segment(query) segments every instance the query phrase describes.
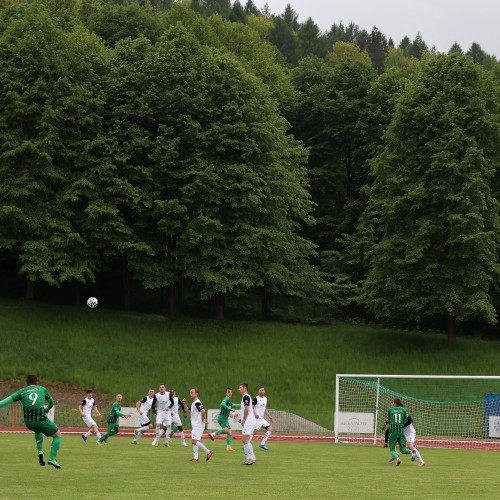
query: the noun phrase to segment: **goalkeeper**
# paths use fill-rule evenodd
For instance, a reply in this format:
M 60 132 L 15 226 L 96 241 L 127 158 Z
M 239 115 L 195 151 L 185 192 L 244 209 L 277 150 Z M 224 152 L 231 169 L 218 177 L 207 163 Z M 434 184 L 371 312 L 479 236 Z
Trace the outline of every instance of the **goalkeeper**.
M 220 412 L 217 420 L 221 428 L 214 433 L 209 433 L 210 438 L 214 440 L 216 435 L 226 434 L 226 451 L 231 452 L 236 451 L 231 447 L 232 439 L 232 431 L 230 427 L 228 419 L 231 411 L 235 409 L 240 409 L 241 405 L 232 403 L 231 399 L 232 395 L 232 388 L 228 387 L 226 389 L 226 394 L 220 405 Z
M 389 461 L 391 462 L 395 460 L 398 467 L 401 463 L 401 462 L 395 448 L 399 442 L 400 453 L 409 455 L 413 452 L 406 447 L 406 439 L 404 433 L 404 425 L 407 420 L 407 413 L 402 403 L 400 398 L 394 398 L 388 411 L 389 429 L 389 444 L 390 452 L 392 457 Z

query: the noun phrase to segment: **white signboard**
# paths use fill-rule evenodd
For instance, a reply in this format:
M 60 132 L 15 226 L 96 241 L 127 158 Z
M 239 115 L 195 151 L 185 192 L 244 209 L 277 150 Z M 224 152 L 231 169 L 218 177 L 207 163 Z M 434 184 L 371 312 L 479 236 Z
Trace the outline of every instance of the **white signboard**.
M 489 416 L 489 437 L 500 438 L 500 416 Z
M 119 427 L 141 427 L 139 418 L 139 414 L 137 411 L 136 407 L 122 407 L 120 412 L 127 414 L 131 414 L 131 418 L 125 418 L 119 417 Z
M 209 409 L 207 412 L 207 429 L 212 430 L 217 430 L 221 428 L 217 421 L 220 411 L 220 409 Z M 237 422 L 241 417 L 241 410 L 235 410 L 230 412 L 228 420 L 229 425 L 232 430 L 242 430 L 241 424 Z
M 337 432 L 355 434 L 373 434 L 374 430 L 374 413 L 343 412 L 339 412 L 337 422 Z

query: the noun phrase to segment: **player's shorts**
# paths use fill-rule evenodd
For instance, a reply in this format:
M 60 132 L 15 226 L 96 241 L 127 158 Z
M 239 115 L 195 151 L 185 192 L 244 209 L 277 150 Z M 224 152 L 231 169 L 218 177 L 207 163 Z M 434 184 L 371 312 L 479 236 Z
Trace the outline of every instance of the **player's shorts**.
M 260 419 L 256 419 L 255 430 L 266 429 L 271 425 L 271 424 L 263 418 L 258 418 Z
M 406 447 L 406 441 L 404 433 L 398 432 L 391 432 L 389 438 L 389 447 L 395 447 L 398 442 L 399 442 L 400 447 Z
M 150 420 L 147 414 L 140 414 L 139 416 L 139 420 L 141 427 L 152 424 L 151 423 Z
M 44 420 L 46 421 L 36 422 L 27 422 L 26 427 L 30 430 L 43 433 L 44 435 L 48 437 L 52 436 L 57 433 L 59 429 L 56 424 L 49 419 Z
M 406 431 L 405 429 L 404 434 L 405 438 L 407 442 L 415 443 L 416 437 L 416 432 L 414 431 Z
M 156 423 L 157 427 L 159 425 L 168 426 L 172 424 L 172 417 L 171 412 L 162 411 L 158 411 L 156 417 Z
M 194 426 L 191 432 L 193 441 L 194 440 L 201 440 L 203 433 L 205 429 L 205 424 L 199 424 Z
M 255 423 L 256 423 L 255 419 L 252 419 L 249 423 L 248 419 L 247 419 L 242 429 L 242 434 L 247 436 L 251 436 L 254 434 L 255 428 Z
M 229 422 L 227 418 L 224 418 L 218 417 L 217 420 L 218 424 L 222 427 L 220 428 L 230 428 Z
M 85 416 L 83 417 L 82 418 L 83 421 L 89 428 L 95 425 L 97 425 L 94 419 L 90 416 Z
M 179 415 L 177 413 L 176 415 L 172 415 L 172 421 L 173 425 L 177 426 L 178 427 L 182 427 L 183 425 L 182 421 Z

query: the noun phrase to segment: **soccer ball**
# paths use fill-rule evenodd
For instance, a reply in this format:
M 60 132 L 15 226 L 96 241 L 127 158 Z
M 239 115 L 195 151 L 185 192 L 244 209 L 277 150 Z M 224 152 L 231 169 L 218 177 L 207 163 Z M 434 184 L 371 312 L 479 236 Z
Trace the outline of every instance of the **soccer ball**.
M 97 307 L 98 303 L 98 300 L 94 297 L 90 297 L 89 299 L 88 297 L 87 303 L 88 307 L 93 308 Z

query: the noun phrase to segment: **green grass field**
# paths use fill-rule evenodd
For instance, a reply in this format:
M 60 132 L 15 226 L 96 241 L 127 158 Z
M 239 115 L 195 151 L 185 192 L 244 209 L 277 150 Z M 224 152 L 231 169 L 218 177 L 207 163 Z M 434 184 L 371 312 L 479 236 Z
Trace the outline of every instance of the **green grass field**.
M 215 451 L 211 461 L 205 463 L 203 454 L 199 463 L 188 462 L 192 455 L 192 447 L 182 448 L 176 438 L 170 448 L 150 446 L 151 439 L 143 438 L 138 446 L 132 446 L 126 437 L 112 437 L 107 444 L 99 447 L 90 438 L 85 445 L 79 436 L 64 436 L 58 458 L 63 468 L 59 470 L 38 465 L 33 435 L 0 434 L 0 463 L 3 477 L 0 498 L 5 499 L 83 499 L 218 498 L 236 498 L 283 499 L 287 498 L 384 499 L 392 497 L 415 499 L 480 499 L 498 497 L 498 472 L 500 458 L 497 452 L 429 449 L 421 450 L 427 466 L 419 467 L 405 456 L 400 467 L 388 463 L 389 452 L 381 447 L 303 442 L 269 442 L 270 452 L 256 449 L 257 463 L 251 467 L 243 466 L 244 456 L 237 440 L 235 444 L 236 453 L 225 453 L 225 441 L 203 441 Z M 47 455 L 51 439 L 45 439 L 44 446 Z

